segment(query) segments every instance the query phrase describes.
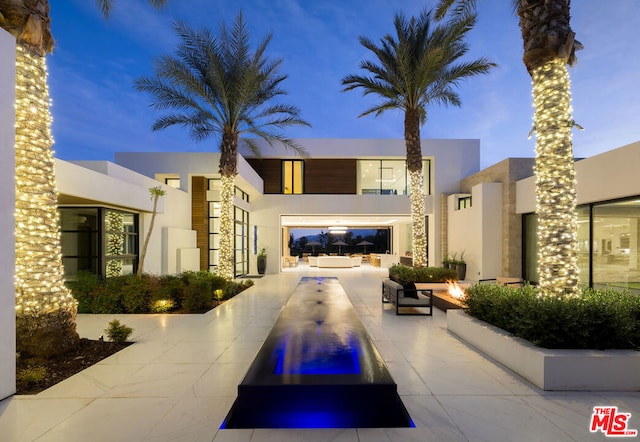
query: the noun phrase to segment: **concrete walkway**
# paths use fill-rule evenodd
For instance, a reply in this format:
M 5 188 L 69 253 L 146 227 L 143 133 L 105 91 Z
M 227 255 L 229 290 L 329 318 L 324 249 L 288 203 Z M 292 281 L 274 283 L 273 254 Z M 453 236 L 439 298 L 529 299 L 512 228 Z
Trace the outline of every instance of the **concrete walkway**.
M 600 432 L 592 435 L 589 430 L 593 406 L 617 406 L 620 412 L 631 413 L 629 428 L 640 429 L 640 393 L 543 392 L 446 332 L 446 313 L 436 310 L 433 316 L 394 316 L 391 306 L 380 303 L 380 284 L 387 271 L 365 265 L 355 269 L 315 269 L 301 266 L 256 280 L 256 285 L 206 315 L 78 315 L 78 331 L 82 337 L 96 339 L 114 317 L 134 328 L 134 345 L 36 396 L 14 396 L 0 402 L 0 441 L 57 441 L 61 442 L 138 441 L 350 441 L 600 441 L 608 439 Z M 416 428 L 391 429 L 247 430 L 219 430 L 220 425 L 236 397 L 237 387 L 299 279 L 303 275 L 337 276 L 390 370 Z

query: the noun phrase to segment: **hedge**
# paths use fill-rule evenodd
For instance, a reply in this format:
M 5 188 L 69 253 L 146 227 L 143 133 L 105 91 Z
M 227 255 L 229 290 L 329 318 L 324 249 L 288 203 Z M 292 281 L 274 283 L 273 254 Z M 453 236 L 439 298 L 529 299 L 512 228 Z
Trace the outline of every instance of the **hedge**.
M 583 289 L 579 296 L 559 298 L 549 297 L 540 297 L 537 288 L 530 286 L 521 288 L 500 286 L 493 284 L 475 284 L 467 290 L 466 297 L 467 312 L 471 315 L 529 341 L 537 346 L 554 349 L 640 349 L 640 297 L 627 291 Z
M 240 282 L 233 281 L 209 272 L 202 271 L 198 272 L 185 272 L 178 275 L 144 275 L 140 278 L 130 275 L 101 279 L 93 273 L 79 272 L 75 280 L 66 283 L 78 302 L 78 313 L 157 313 L 172 312 L 193 313 L 204 312 L 216 306 L 219 302 L 230 298 L 253 285 L 253 281 L 247 280 Z

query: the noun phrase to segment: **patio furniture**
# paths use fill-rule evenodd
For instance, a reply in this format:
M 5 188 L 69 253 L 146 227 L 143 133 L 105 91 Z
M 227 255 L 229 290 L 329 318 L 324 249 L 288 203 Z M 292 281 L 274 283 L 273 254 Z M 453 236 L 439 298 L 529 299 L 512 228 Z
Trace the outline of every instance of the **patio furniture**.
M 523 287 L 524 283 L 523 278 L 513 277 L 498 277 L 494 278 L 482 279 L 477 282 L 482 283 L 497 284 L 502 286 Z
M 353 260 L 351 257 L 339 256 L 322 256 L 317 258 L 317 266 L 321 268 L 350 268 L 354 266 Z
M 422 290 L 407 288 L 400 284 L 389 279 L 385 279 L 382 284 L 382 304 L 389 303 L 394 304 L 396 316 L 404 314 L 411 315 L 423 315 L 432 316 L 432 290 Z M 410 313 L 401 313 L 400 308 L 411 308 Z M 419 313 L 421 308 L 428 308 L 428 313 Z
M 296 267 L 298 264 L 298 257 L 296 256 L 283 256 L 283 268 L 286 267 Z

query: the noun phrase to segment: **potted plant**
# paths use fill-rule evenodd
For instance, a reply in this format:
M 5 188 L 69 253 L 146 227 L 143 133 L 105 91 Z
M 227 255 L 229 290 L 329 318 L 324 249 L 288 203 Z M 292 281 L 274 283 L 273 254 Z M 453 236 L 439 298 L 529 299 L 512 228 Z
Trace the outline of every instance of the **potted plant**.
M 442 267 L 446 269 L 450 268 L 451 260 L 449 256 L 449 254 L 447 254 L 444 258 L 442 262 Z
M 458 280 L 464 280 L 466 275 L 466 263 L 464 259 L 464 252 L 463 250 L 460 254 L 460 258 L 455 261 L 455 268 L 457 272 L 458 276 Z
M 264 248 L 261 248 L 257 256 L 257 264 L 258 274 L 265 274 L 266 268 L 267 259 L 266 248 L 262 247 Z

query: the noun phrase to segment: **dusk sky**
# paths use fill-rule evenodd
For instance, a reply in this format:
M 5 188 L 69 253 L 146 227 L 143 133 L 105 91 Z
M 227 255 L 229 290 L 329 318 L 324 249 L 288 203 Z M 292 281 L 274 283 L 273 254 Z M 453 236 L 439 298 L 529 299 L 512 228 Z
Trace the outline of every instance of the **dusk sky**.
M 394 0 L 174 0 L 162 11 L 153 10 L 144 0 L 116 0 L 112 17 L 107 21 L 100 15 L 94 0 L 51 0 L 52 31 L 57 44 L 49 61 L 49 77 L 56 156 L 66 160 L 98 159 L 112 160 L 116 151 L 217 151 L 218 138 L 194 143 L 184 128 L 177 127 L 152 133 L 151 124 L 161 114 L 149 107 L 150 97 L 133 89 L 133 79 L 153 73 L 153 58 L 173 52 L 178 42 L 171 24 L 177 18 L 197 28 L 205 26 L 216 32 L 221 22 L 232 23 L 241 8 L 255 43 L 271 31 L 275 35 L 266 55 L 284 59 L 280 72 L 290 76 L 282 85 L 289 92 L 285 102 L 298 106 L 313 128 L 289 128 L 285 135 L 296 138 L 403 138 L 402 114 L 395 112 L 358 118 L 359 114 L 372 105 L 374 98 L 363 98 L 359 91 L 341 92 L 341 80 L 346 74 L 359 73 L 359 61 L 373 58 L 358 42 L 361 35 L 376 41 L 385 34 L 393 32 L 393 14 L 399 10 L 408 16 L 435 5 L 436 1 Z M 584 158 L 640 140 L 638 121 L 640 113 L 640 27 L 637 22 L 640 6 L 638 0 L 573 0 L 571 25 L 585 49 L 578 52 L 578 63 L 570 70 L 575 121 L 586 129 L 574 132 L 574 154 Z M 429 107 L 427 122 L 422 128 L 422 138 L 480 138 L 482 167 L 509 157 L 533 157 L 534 139 L 526 139 L 532 125 L 531 82 L 522 62 L 522 42 L 517 19 L 511 12 L 511 0 L 478 0 L 478 25 L 469 35 L 469 58 L 487 57 L 500 65 L 488 75 L 464 81 L 459 90 L 463 107 Z

